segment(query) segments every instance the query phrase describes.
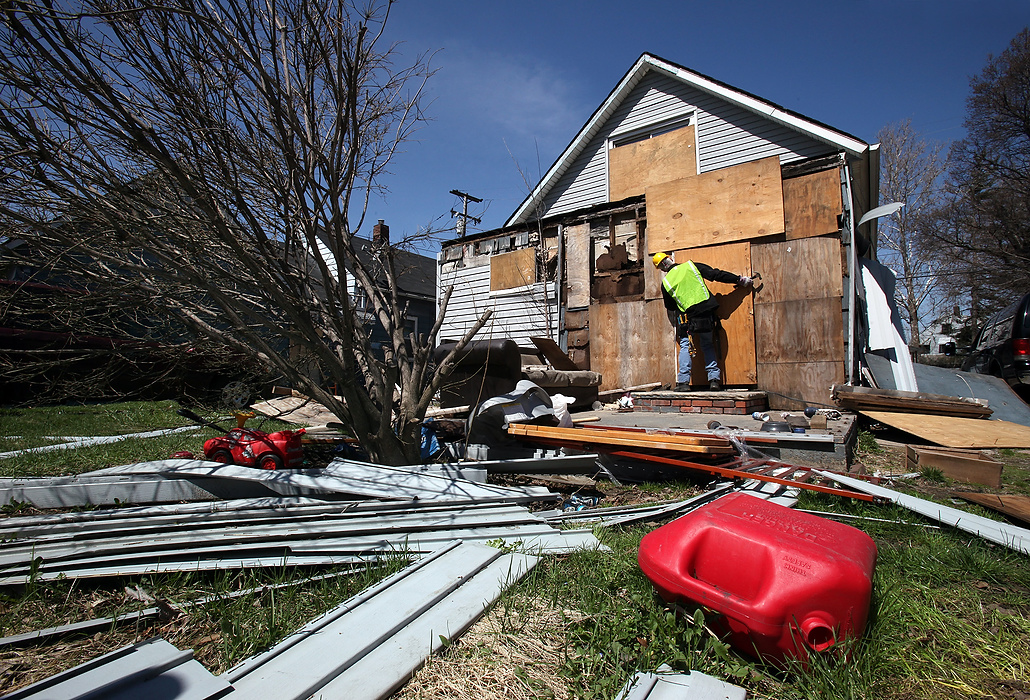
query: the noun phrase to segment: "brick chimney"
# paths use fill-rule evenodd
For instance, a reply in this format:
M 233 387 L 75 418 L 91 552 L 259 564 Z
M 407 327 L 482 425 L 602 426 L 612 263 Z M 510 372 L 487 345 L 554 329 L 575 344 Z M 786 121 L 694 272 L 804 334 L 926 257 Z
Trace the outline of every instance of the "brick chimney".
M 384 224 L 384 220 L 379 219 L 377 224 L 373 226 L 372 243 L 378 245 L 389 245 L 389 226 Z

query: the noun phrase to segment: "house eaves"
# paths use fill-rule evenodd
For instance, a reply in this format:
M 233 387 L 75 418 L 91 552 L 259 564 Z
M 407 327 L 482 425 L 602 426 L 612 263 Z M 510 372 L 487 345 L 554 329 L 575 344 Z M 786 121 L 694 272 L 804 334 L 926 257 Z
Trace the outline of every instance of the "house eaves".
M 693 71 L 645 52 L 617 85 L 547 172 L 536 187 L 503 225 L 510 226 L 535 218 L 532 212 L 573 163 L 636 86 L 649 71 L 659 71 L 712 95 L 818 140 L 829 144 L 853 157 L 859 158 L 868 152 L 870 145 L 857 138 L 715 79 Z

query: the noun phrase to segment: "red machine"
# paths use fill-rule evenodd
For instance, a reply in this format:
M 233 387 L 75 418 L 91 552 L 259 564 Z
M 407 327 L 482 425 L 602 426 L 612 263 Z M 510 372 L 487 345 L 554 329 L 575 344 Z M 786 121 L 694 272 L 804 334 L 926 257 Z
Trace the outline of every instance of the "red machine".
M 647 534 L 641 542 L 638 558 L 640 567 L 666 602 L 693 603 L 721 613 L 711 626 L 736 650 L 777 663 L 793 657 L 805 663 L 810 653 L 828 651 L 845 639 L 862 635 L 868 615 L 877 550 L 873 540 L 860 530 L 739 493 L 723 497 Z
M 300 438 L 307 432 L 304 428 L 297 430 L 287 430 L 271 433 L 245 428 L 234 428 L 224 435 L 207 440 L 204 444 L 204 455 L 209 460 L 223 463 L 272 470 L 287 468 L 299 468 L 303 461 L 303 450 Z M 201 424 L 224 432 L 225 428 L 206 420 L 183 408 L 178 413 Z

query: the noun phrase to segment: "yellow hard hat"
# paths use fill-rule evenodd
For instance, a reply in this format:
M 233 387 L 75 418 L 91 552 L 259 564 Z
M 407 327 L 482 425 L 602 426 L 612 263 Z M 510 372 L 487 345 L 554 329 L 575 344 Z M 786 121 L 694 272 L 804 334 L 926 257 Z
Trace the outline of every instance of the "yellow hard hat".
M 668 255 L 662 252 L 658 252 L 653 256 L 652 260 L 655 267 L 658 267 L 661 263 L 661 262 L 669 257 Z

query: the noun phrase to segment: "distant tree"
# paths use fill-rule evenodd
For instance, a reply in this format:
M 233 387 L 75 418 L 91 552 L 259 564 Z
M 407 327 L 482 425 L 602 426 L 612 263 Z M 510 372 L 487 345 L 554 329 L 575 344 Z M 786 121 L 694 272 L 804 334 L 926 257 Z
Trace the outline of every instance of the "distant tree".
M 920 334 L 924 316 L 932 311 L 935 290 L 938 282 L 939 261 L 935 246 L 929 239 L 929 231 L 937 220 L 942 195 L 941 178 L 946 168 L 946 161 L 942 154 L 943 144 L 923 141 L 913 129 L 910 121 L 906 120 L 882 127 L 877 136 L 881 147 L 881 203 L 904 202 L 905 206 L 889 217 L 882 218 L 878 226 L 877 255 L 880 260 L 894 271 L 898 278 L 895 299 L 904 312 L 910 332 L 909 345 L 913 356 L 918 355 Z
M 1030 266 L 1030 29 L 1023 29 L 999 56 L 990 56 L 982 72 L 971 79 L 967 101 L 966 138 L 955 143 L 951 150 L 949 180 L 950 206 L 935 233 L 942 252 L 949 253 L 966 273 L 953 280 L 973 296 L 973 314 L 979 314 L 1004 305 L 1029 288 L 1027 271 Z
M 142 4 L 131 0 L 75 0 L 61 4 L 13 0 L 4 4 L 0 38 L 0 213 L 44 259 L 58 260 L 86 286 L 116 285 L 126 302 L 152 305 L 198 333 L 274 368 L 296 387 L 325 404 L 354 434 L 373 459 L 396 464 L 418 460 L 422 419 L 449 367 L 431 365 L 431 342 L 439 325 L 418 337 L 406 335 L 394 251 L 408 239 L 377 247 L 370 259 L 355 254 L 369 199 L 383 191 L 380 180 L 395 153 L 425 118 L 419 98 L 431 71 L 424 55 L 398 68 L 394 47 L 381 44 L 392 1 L 304 0 L 159 0 Z M 322 380 L 290 360 L 289 348 L 318 362 Z M 366 319 L 370 312 L 390 340 L 373 345 Z M 354 307 L 347 284 L 362 290 L 364 310 Z M 333 384 L 342 400 L 326 390 Z

